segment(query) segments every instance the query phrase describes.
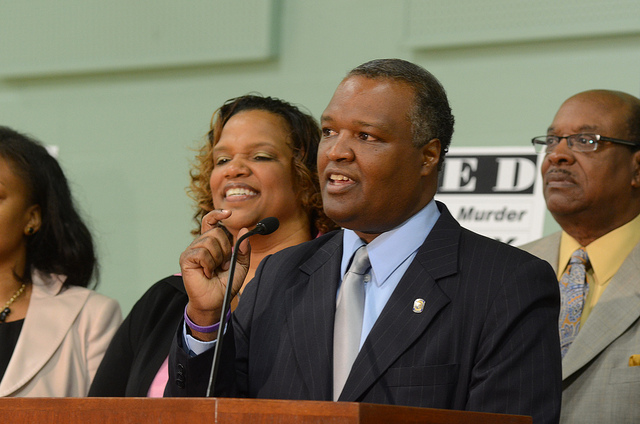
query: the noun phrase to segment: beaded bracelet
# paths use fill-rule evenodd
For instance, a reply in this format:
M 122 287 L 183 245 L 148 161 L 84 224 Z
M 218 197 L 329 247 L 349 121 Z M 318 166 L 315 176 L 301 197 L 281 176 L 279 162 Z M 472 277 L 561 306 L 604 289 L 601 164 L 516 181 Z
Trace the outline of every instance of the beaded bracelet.
M 215 324 L 208 326 L 200 326 L 191 321 L 187 314 L 187 305 L 185 305 L 184 318 L 185 322 L 190 329 L 203 333 L 212 333 L 218 331 L 220 324 L 219 322 Z M 226 318 L 226 322 L 228 322 L 231 316 L 231 311 L 229 308 Z

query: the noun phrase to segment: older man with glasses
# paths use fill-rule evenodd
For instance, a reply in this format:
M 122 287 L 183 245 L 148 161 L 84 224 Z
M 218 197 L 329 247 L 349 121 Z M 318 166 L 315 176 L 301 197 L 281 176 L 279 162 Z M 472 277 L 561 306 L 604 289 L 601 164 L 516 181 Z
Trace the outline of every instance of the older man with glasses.
M 537 152 L 545 155 L 542 166 L 543 190 L 547 207 L 563 230 L 522 247 L 526 250 L 548 261 L 557 272 L 562 301 L 559 319 L 563 375 L 563 393 L 561 423 L 640 423 L 640 99 L 626 93 L 604 90 L 591 90 L 575 95 L 563 102 L 546 134 L 532 139 Z

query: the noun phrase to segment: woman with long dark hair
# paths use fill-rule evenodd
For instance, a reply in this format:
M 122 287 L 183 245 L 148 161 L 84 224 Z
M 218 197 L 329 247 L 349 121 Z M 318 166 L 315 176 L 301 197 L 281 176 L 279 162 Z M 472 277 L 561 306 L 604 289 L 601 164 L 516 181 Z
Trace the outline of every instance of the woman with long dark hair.
M 118 303 L 88 288 L 94 277 L 96 281 L 98 268 L 92 236 L 75 207 L 66 177 L 58 163 L 38 141 L 6 127 L 0 127 L 0 338 L 0 396 L 29 396 L 34 397 L 85 396 L 106 349 L 122 318 Z

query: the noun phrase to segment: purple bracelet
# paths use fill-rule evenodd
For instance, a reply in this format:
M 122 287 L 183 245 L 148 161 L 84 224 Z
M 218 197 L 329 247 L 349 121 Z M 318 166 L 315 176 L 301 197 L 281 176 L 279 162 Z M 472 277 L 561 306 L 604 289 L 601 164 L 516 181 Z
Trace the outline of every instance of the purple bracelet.
M 187 314 L 187 305 L 185 305 L 184 314 L 184 318 L 185 322 L 190 329 L 203 333 L 212 333 L 218 331 L 220 324 L 219 322 L 215 324 L 208 326 L 200 326 L 196 324 L 191 321 Z M 226 322 L 228 322 L 231 316 L 231 311 L 229 308 L 226 318 Z

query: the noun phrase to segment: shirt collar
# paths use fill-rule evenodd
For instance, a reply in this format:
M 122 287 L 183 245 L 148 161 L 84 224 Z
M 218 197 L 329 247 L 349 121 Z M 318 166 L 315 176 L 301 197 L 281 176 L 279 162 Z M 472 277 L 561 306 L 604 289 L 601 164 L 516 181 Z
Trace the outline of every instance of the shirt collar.
M 413 254 L 422 245 L 441 214 L 433 198 L 425 207 L 399 226 L 380 235 L 367 245 L 367 250 L 377 285 L 382 285 L 397 267 Z M 359 247 L 366 244 L 353 230 L 345 229 L 343 233 L 343 254 L 341 268 L 341 275 L 344 275 L 348 268 L 351 257 Z
M 587 252 L 593 271 L 595 282 L 602 285 L 613 277 L 636 244 L 640 243 L 640 214 L 626 224 L 606 234 L 590 243 L 585 249 Z M 569 235 L 563 231 L 561 238 L 558 272 L 559 277 L 563 273 L 572 254 L 575 250 L 581 247 L 579 243 Z

